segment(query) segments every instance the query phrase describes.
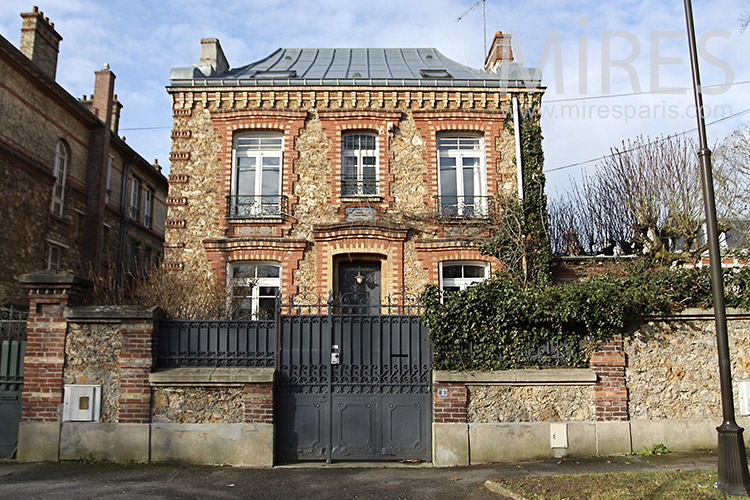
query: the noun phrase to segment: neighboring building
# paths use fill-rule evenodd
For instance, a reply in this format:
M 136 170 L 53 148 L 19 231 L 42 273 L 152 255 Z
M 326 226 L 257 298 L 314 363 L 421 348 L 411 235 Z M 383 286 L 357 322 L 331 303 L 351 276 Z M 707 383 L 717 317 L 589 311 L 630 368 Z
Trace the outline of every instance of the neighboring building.
M 96 73 L 94 94 L 90 98 L 76 99 L 55 82 L 59 42 L 63 39 L 35 6 L 33 12 L 21 14 L 23 21 L 20 51 L 0 35 L 0 193 L 4 201 L 0 210 L 0 303 L 25 304 L 26 292 L 17 285 L 19 275 L 41 269 L 72 270 L 86 275 L 103 267 L 122 264 L 131 269 L 139 263 L 160 260 L 163 249 L 167 183 L 158 166 L 149 164 L 117 135 L 121 105 L 113 93 L 115 76 L 106 64 Z
M 389 296 L 420 293 L 429 282 L 453 291 L 488 277 L 503 265 L 478 251 L 474 242 L 486 236 L 492 224 L 496 196 L 517 196 L 521 166 L 509 108 L 517 101 L 526 112 L 539 103 L 543 91 L 540 71 L 513 63 L 509 36 L 497 32 L 483 71 L 453 62 L 435 49 L 280 49 L 258 62 L 231 69 L 217 39 L 202 39 L 199 65 L 171 70 L 168 91 L 172 99 L 174 120 L 164 266 L 174 269 L 209 271 L 228 283 L 244 311 L 255 313 L 268 308 L 274 294 L 367 292 L 372 304 Z M 531 112 L 525 119 L 538 120 Z

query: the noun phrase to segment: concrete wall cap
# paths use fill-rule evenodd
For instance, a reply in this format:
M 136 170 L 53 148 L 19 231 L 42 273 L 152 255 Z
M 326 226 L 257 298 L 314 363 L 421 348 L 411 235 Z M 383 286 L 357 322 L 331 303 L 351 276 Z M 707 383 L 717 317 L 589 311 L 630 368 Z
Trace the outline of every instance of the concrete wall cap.
M 659 320 L 666 321 L 679 321 L 691 319 L 702 320 L 707 320 L 712 318 L 715 316 L 715 312 L 713 308 L 708 309 L 694 308 L 688 308 L 672 314 L 646 316 L 643 318 L 649 321 Z M 750 318 L 750 310 L 736 308 L 726 307 L 726 314 L 728 319 L 741 319 Z
M 92 282 L 89 280 L 73 274 L 61 271 L 48 271 L 39 271 L 21 275 L 19 278 L 19 282 L 23 284 L 40 286 L 41 285 L 70 285 L 91 286 Z
M 161 318 L 162 312 L 160 308 L 156 307 L 147 308 L 140 306 L 78 306 L 80 307 L 67 308 L 64 314 L 67 319 L 73 321 L 83 321 L 90 322 L 94 321 L 109 322 L 124 320 L 157 320 Z
M 450 382 L 462 382 L 468 384 L 482 385 L 503 384 L 517 385 L 522 384 L 551 384 L 580 385 L 595 384 L 597 380 L 597 375 L 592 369 L 550 368 L 548 369 L 526 369 L 491 371 L 447 371 L 437 370 L 433 371 L 433 383 Z
M 270 367 L 245 367 L 241 368 L 229 367 L 190 367 L 188 368 L 170 368 L 152 372 L 149 376 L 150 385 L 213 385 L 259 383 L 273 383 L 275 369 Z

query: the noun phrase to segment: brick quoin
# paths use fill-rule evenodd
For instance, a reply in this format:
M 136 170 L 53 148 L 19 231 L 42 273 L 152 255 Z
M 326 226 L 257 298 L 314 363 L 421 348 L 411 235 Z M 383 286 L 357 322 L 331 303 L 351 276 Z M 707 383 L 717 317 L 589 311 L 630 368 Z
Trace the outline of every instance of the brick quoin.
M 594 387 L 594 394 L 596 417 L 597 421 L 628 421 L 628 394 L 625 375 L 626 357 L 623 348 L 622 335 L 615 335 L 612 339 L 597 346 L 597 350 L 591 354 L 590 367 L 597 375 L 598 380 Z
M 244 389 L 244 421 L 248 423 L 273 423 L 273 383 L 257 383 L 255 384 L 245 384 Z
M 149 374 L 155 363 L 154 327 L 152 323 L 143 323 L 139 322 L 129 323 L 124 321 L 120 327 L 122 342 L 118 362 L 120 381 L 119 413 L 118 417 L 119 423 L 148 423 L 150 419 L 150 411 L 151 391 L 149 381 Z
M 466 385 L 462 383 L 435 383 L 433 386 L 433 421 L 436 423 L 467 423 L 468 391 Z M 439 396 L 442 389 L 447 390 L 447 396 Z

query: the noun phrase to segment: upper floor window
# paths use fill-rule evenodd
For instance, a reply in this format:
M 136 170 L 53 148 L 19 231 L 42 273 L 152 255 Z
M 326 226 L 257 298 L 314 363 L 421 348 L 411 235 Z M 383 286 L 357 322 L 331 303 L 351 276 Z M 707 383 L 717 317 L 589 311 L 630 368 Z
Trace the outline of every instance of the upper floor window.
M 359 132 L 343 134 L 342 139 L 342 196 L 357 196 L 378 195 L 378 189 L 377 138 L 376 134 Z
M 63 249 L 61 246 L 48 242 L 47 246 L 46 267 L 47 270 L 56 271 L 60 270 L 61 266 L 62 257 Z
M 53 174 L 55 178 L 55 182 L 53 188 L 51 210 L 54 215 L 62 216 L 65 191 L 65 187 L 67 167 L 69 158 L 67 149 L 64 143 L 61 141 L 56 144 Z
M 280 265 L 276 262 L 262 261 L 255 262 L 241 262 L 229 264 L 230 306 L 233 317 L 253 320 L 274 318 L 276 309 L 276 297 L 280 293 L 281 283 Z
M 280 216 L 282 211 L 281 194 L 281 174 L 283 137 L 281 133 L 269 132 L 238 133 L 234 138 L 233 159 L 232 192 L 230 199 L 229 212 L 231 217 L 253 217 Z
M 486 178 L 485 160 L 483 138 L 478 135 L 458 134 L 438 134 L 437 141 L 439 177 L 438 175 L 439 203 L 438 207 L 440 215 L 452 217 L 485 217 L 487 213 Z
M 440 289 L 445 292 L 449 293 L 463 290 L 475 283 L 486 280 L 489 276 L 489 263 L 484 262 L 462 261 L 455 261 L 453 262 L 444 262 L 440 263 Z
M 152 223 L 153 213 L 153 205 L 154 191 L 149 187 L 147 187 L 144 192 L 144 218 L 143 222 L 146 227 L 151 227 Z
M 131 181 L 130 200 L 130 218 L 133 220 L 137 220 L 140 215 L 140 180 L 134 176 Z
M 105 203 L 106 204 L 109 202 L 111 193 L 111 172 L 112 168 L 113 156 L 109 154 L 108 159 L 106 177 Z

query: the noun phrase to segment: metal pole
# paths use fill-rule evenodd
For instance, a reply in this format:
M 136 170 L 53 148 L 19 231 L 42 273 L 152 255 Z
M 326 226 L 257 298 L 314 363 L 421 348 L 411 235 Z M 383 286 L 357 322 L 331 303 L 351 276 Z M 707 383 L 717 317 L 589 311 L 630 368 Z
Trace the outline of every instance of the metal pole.
M 747 460 L 743 438 L 743 429 L 736 424 L 735 419 L 724 294 L 716 212 L 711 163 L 711 152 L 707 145 L 706 133 L 692 11 L 691 0 L 684 0 L 688 35 L 699 138 L 699 155 L 709 248 L 711 282 L 713 298 L 719 365 L 723 423 L 718 428 L 718 481 L 716 486 L 719 490 L 731 495 L 745 495 L 750 493 L 750 476 L 748 472 Z

